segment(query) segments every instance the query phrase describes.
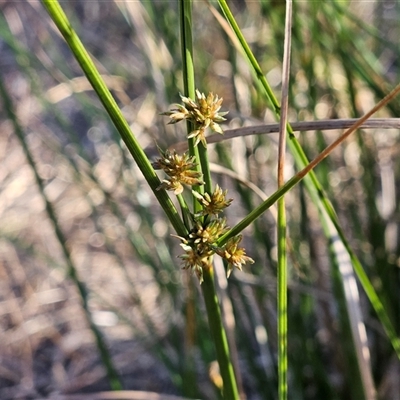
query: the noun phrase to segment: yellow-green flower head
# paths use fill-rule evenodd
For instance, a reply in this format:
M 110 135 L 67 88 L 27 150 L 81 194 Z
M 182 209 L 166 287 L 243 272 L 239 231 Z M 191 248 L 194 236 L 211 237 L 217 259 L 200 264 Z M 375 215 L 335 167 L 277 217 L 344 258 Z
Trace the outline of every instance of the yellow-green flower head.
M 194 138 L 194 147 L 201 141 L 205 148 L 207 145 L 205 135 L 206 128 L 209 128 L 217 133 L 224 134 L 219 124 L 225 120 L 223 116 L 227 114 L 227 112 L 219 112 L 223 99 L 215 95 L 211 92 L 206 96 L 202 93 L 196 90 L 196 100 L 193 100 L 187 97 L 181 95 L 183 105 L 175 104 L 176 108 L 162 114 L 170 117 L 170 121 L 169 124 L 174 124 L 184 119 L 188 120 L 194 124 L 196 129 L 189 133 L 188 138 Z
M 224 218 L 211 221 L 203 226 L 201 222 L 197 221 L 187 238 L 176 236 L 183 242 L 179 245 L 184 249 L 185 253 L 179 256 L 183 261 L 184 263 L 183 269 L 189 269 L 198 276 L 201 284 L 203 277 L 203 268 L 205 267 L 210 268 L 211 257 L 215 252 L 216 248 L 214 244 L 220 236 L 227 232 L 226 219 Z
M 187 109 L 183 106 L 179 104 L 175 104 L 176 108 L 172 109 L 169 111 L 161 113 L 161 115 L 166 115 L 170 117 L 170 122 L 169 120 L 168 124 L 174 124 L 189 118 L 189 113 Z
M 157 191 L 162 189 L 170 191 L 173 191 L 175 195 L 178 195 L 182 193 L 184 189 L 183 185 L 177 180 L 173 178 L 169 179 L 164 179 L 161 184 L 157 187 Z
M 195 168 L 197 164 L 195 161 L 195 157 L 191 157 L 186 153 L 180 155 L 173 151 L 166 150 L 165 152 L 158 148 L 161 156 L 152 166 L 156 169 L 162 169 L 166 174 L 170 176 L 170 179 L 163 180 L 162 184 L 157 188 L 160 189 L 173 190 L 175 194 L 180 194 L 183 190 L 182 183 L 191 186 L 204 184 L 204 182 L 200 179 L 202 176 L 201 172 L 196 171 Z
M 205 253 L 210 256 L 213 252 L 209 246 L 216 242 L 218 238 L 228 231 L 225 218 L 220 218 L 209 222 L 206 226 L 203 226 L 201 222 L 197 222 L 195 226 L 189 235 L 189 238 L 195 247 L 196 245 L 202 253 Z
M 234 199 L 226 199 L 227 190 L 223 191 L 217 183 L 214 191 L 211 195 L 208 193 L 201 194 L 192 190 L 193 194 L 197 199 L 203 207 L 199 215 L 216 215 L 222 212 L 225 208 L 229 206 Z
M 209 260 L 207 255 L 201 254 L 195 249 L 185 243 L 181 243 L 181 247 L 184 249 L 185 253 L 179 256 L 183 261 L 184 263 L 183 269 L 190 269 L 192 273 L 195 273 L 199 280 L 201 285 L 203 278 L 203 267 L 209 267 Z
M 247 256 L 244 248 L 238 247 L 238 246 L 242 239 L 242 235 L 238 235 L 228 240 L 225 246 L 221 249 L 217 250 L 217 254 L 224 258 L 228 263 L 228 267 L 227 276 L 229 277 L 234 267 L 239 268 L 237 269 L 242 270 L 242 265 L 249 263 L 254 263 L 254 260 Z

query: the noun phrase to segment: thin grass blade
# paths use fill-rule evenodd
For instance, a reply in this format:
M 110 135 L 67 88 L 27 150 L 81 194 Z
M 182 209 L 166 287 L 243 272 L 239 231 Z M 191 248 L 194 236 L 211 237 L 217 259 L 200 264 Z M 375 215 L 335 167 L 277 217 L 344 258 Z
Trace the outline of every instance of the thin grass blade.
M 284 195 L 278 201 L 277 233 L 278 253 L 278 357 L 278 395 L 280 400 L 286 400 L 288 395 L 288 384 L 287 380 L 288 368 L 288 345 L 287 340 L 288 322 L 287 279 L 288 279 L 287 270 L 286 227 L 287 229 Z M 286 0 L 285 33 L 282 75 L 282 94 L 278 151 L 278 162 L 277 175 L 278 189 L 284 184 L 284 175 L 286 144 L 286 130 L 288 118 L 288 102 L 290 71 L 291 39 L 292 15 L 292 1 Z

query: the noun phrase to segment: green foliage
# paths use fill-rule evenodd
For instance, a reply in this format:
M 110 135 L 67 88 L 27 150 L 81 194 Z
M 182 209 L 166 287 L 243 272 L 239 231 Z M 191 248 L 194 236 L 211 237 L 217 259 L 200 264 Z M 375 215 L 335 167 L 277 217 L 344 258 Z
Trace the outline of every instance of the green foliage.
M 18 78 L 28 86 L 25 97 L 39 106 L 25 115 L 23 100 L 11 83 L 14 71 L 3 69 L 3 119 L 15 119 L 12 130 L 18 134 L 47 206 L 40 218 L 52 221 L 56 235 L 46 232 L 47 247 L 37 239 L 33 211 L 17 224 L 11 217 L 13 208 L 2 207 L 1 241 L 40 266 L 41 274 L 62 263 L 81 295 L 82 305 L 113 388 L 119 387 L 115 364 L 105 343 L 112 345 L 115 338 L 113 329 L 97 326 L 93 317 L 99 309 L 118 315 L 118 327 L 129 327 L 131 337 L 151 351 L 168 371 L 176 392 L 191 398 L 237 398 L 243 392 L 249 398 L 277 399 L 279 377 L 277 323 L 277 298 L 285 289 L 276 267 L 287 255 L 287 294 L 288 340 L 287 391 L 290 399 L 361 399 L 390 398 L 397 388 L 388 384 L 398 364 L 400 331 L 398 209 L 398 129 L 359 129 L 305 177 L 296 175 L 341 133 L 325 130 L 295 133 L 288 124 L 288 153 L 285 165 L 286 182 L 276 191 L 277 139 L 274 135 L 245 136 L 204 147 L 209 125 L 217 132 L 279 120 L 285 16 L 283 4 L 273 1 L 228 4 L 220 0 L 220 11 L 205 2 L 160 2 L 97 3 L 96 11 L 84 2 L 80 7 L 64 4 L 66 17 L 54 1 L 44 1 L 97 94 L 97 98 L 42 8 L 23 28 L 29 35 L 18 35 L 12 11 L 0 16 L 0 35 L 7 47 L 6 52 Z M 400 77 L 396 64 L 400 54 L 392 39 L 399 36 L 399 27 L 381 19 L 379 4 L 368 11 L 358 6 L 331 1 L 294 3 L 289 98 L 289 121 L 328 120 L 361 117 L 389 92 Z M 278 248 L 275 203 L 285 195 L 287 244 Z M 397 97 L 377 112 L 379 117 L 387 118 L 398 115 L 400 103 Z M 167 114 L 172 118 L 187 121 L 186 133 L 183 123 L 166 125 L 166 118 L 158 115 L 180 101 L 180 92 L 184 103 Z M 174 151 L 177 143 L 189 137 L 187 155 Z M 212 117 L 206 116 L 194 102 L 212 106 Z M 182 268 L 180 254 L 185 266 L 204 280 L 202 285 Z M 16 5 L 14 10 L 24 22 L 26 10 Z M 10 134 L 4 148 L 16 146 Z M 231 230 L 217 214 L 223 210 Z M 226 264 L 217 256 L 212 267 L 210 256 L 220 254 Z M 170 234 L 181 236 L 184 255 L 177 239 Z M 221 368 L 209 369 L 217 358 Z M 215 97 L 205 97 L 202 93 L 214 92 Z M 68 207 L 76 199 L 80 207 Z

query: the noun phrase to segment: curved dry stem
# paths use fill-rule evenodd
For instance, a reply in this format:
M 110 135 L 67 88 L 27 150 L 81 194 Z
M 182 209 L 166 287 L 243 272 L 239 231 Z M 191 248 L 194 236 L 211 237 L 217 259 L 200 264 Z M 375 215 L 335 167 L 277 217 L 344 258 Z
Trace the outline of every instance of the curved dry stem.
M 208 144 L 218 143 L 238 137 L 242 137 L 263 134 L 279 133 L 280 123 L 272 123 L 267 124 L 224 130 L 224 135 L 216 134 L 210 136 L 206 138 Z M 333 119 L 331 120 L 323 120 L 309 121 L 291 122 L 289 123 L 292 128 L 293 132 L 320 131 L 347 129 L 353 126 L 359 119 Z M 370 118 L 362 123 L 357 129 L 400 129 L 400 118 Z M 187 142 L 179 142 L 169 147 L 181 152 L 187 150 Z

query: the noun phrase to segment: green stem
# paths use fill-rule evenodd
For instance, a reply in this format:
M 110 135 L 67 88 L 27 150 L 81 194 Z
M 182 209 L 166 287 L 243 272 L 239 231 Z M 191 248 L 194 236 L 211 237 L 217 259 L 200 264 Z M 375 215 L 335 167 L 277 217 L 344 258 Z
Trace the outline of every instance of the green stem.
M 190 231 L 191 227 L 191 217 L 189 208 L 183 196 L 180 194 L 181 195 L 177 195 L 177 199 L 181 208 L 183 220 L 187 230 Z
M 99 98 L 141 171 L 174 228 L 179 236 L 185 236 L 187 231 L 179 214 L 170 198 L 165 190 L 156 190 L 160 185 L 160 181 L 146 155 L 131 131 L 129 126 L 122 113 L 104 82 L 85 48 L 76 33 L 71 26 L 68 19 L 57 0 L 42 0 L 42 1 L 50 16 L 60 31 Z
M 215 289 L 212 261 L 210 259 L 210 264 L 208 268 L 203 268 L 203 277 L 202 290 L 206 306 L 208 320 L 213 339 L 216 349 L 217 357 L 223 381 L 223 387 L 224 397 L 228 400 L 234 400 L 239 399 L 238 389 L 230 354 L 225 328 L 222 321 L 220 307 Z M 183 64 L 183 74 L 185 95 L 193 99 L 195 98 L 195 91 L 192 36 L 192 11 L 191 0 L 180 0 L 181 41 Z M 205 190 L 212 194 L 212 184 L 207 151 L 201 142 L 197 147 L 193 147 L 194 139 L 188 139 L 189 153 L 195 156 L 197 161 L 199 161 L 199 167 L 203 175 L 204 186 L 194 187 L 193 190 L 201 193 Z M 201 210 L 203 206 L 193 197 L 193 209 L 195 213 Z M 188 123 L 188 132 L 193 131 L 193 126 Z
M 287 311 L 287 265 L 286 242 L 286 227 L 285 204 L 284 199 L 282 196 L 278 201 L 278 283 L 278 353 L 279 399 L 283 400 L 287 398 L 287 371 L 288 367 L 287 350 L 287 334 L 288 330 Z
M 210 169 L 208 157 L 207 148 L 200 142 L 197 147 L 198 147 L 198 150 L 201 167 L 202 168 L 203 180 L 205 184 L 204 187 L 205 192 L 212 194 L 212 182 Z
M 286 219 L 285 200 L 282 196 L 278 201 L 277 221 L 278 255 L 278 375 L 279 379 L 278 394 L 280 400 L 287 400 L 288 392 L 287 378 L 288 364 L 288 318 L 287 281 L 288 277 L 287 266 L 286 231 L 287 226 Z M 285 35 L 282 76 L 282 96 L 280 127 L 279 138 L 278 164 L 277 177 L 278 187 L 284 186 L 284 172 L 286 149 L 286 128 L 288 116 L 288 98 L 289 88 L 290 66 L 292 14 L 292 4 L 291 0 L 286 0 Z
M 305 177 L 299 173 L 294 176 L 282 186 L 275 192 L 266 200 L 253 210 L 244 218 L 236 225 L 218 239 L 216 245 L 220 247 L 227 243 L 229 239 L 238 235 L 248 226 L 253 222 L 260 216 L 286 193 Z
M 182 62 L 184 95 L 194 100 L 196 91 L 194 75 L 193 50 L 192 39 L 192 4 L 191 0 L 180 0 L 179 4 L 180 28 Z M 199 148 L 194 146 L 194 139 L 188 139 L 188 144 L 189 154 L 195 157 L 198 164 L 196 168 L 197 171 L 202 173 L 202 167 L 199 158 Z M 202 208 L 199 202 L 193 196 L 193 209 L 194 213 L 200 212 Z M 187 130 L 188 134 L 195 129 L 193 123 L 187 121 Z M 200 193 L 204 193 L 204 188 L 201 186 L 193 186 L 193 190 Z
M 205 301 L 209 324 L 213 339 L 216 347 L 217 357 L 223 382 L 223 397 L 227 400 L 238 400 L 240 399 L 233 367 L 230 354 L 227 337 L 221 316 L 220 307 L 214 283 L 214 271 L 211 262 L 209 268 L 203 268 L 203 278 L 204 280 L 201 286 Z
M 180 6 L 179 10 L 180 16 L 180 33 L 181 39 L 182 61 L 183 75 L 184 95 L 192 99 L 195 99 L 195 89 L 194 68 L 193 57 L 192 34 L 192 0 L 180 0 L 179 4 Z M 193 139 L 189 140 L 193 145 Z
M 76 266 L 73 261 L 69 250 L 66 245 L 67 240 L 61 229 L 54 209 L 45 192 L 45 186 L 43 181 L 38 173 L 37 168 L 32 155 L 27 145 L 24 133 L 17 119 L 12 102 L 4 85 L 2 78 L 0 76 L 0 91 L 4 104 L 4 108 L 13 125 L 15 134 L 19 140 L 29 164 L 32 168 L 39 192 L 45 204 L 46 213 L 53 226 L 56 236 L 61 247 L 67 264 L 67 273 L 76 286 L 81 299 L 87 322 L 95 337 L 96 343 L 98 349 L 103 363 L 106 369 L 111 388 L 114 390 L 122 390 L 122 385 L 121 383 L 102 335 L 100 331 L 93 321 L 91 313 L 88 304 L 88 293 L 85 285 L 79 278 Z

